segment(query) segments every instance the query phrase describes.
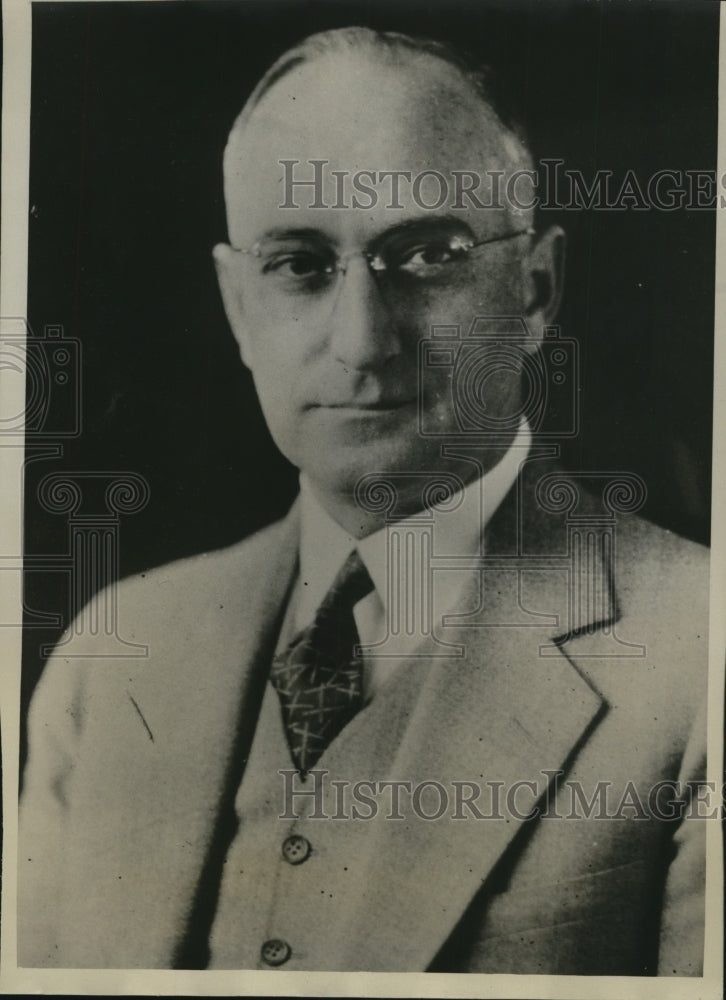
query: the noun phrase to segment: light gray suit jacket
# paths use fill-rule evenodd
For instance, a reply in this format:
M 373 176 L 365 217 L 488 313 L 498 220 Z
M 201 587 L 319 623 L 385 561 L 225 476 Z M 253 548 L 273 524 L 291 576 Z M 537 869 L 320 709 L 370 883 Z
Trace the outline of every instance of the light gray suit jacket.
M 46 668 L 31 707 L 19 864 L 19 964 L 26 966 L 164 968 L 182 960 L 183 941 L 204 926 L 202 881 L 221 866 L 220 816 L 237 788 L 296 563 L 298 525 L 295 507 L 287 519 L 230 548 L 177 562 L 125 581 L 119 589 L 119 623 L 124 636 L 149 645 L 148 659 L 103 659 L 98 637 L 86 636 L 83 658 L 65 658 L 61 644 Z M 563 511 L 544 509 L 526 475 L 505 501 L 486 532 L 487 569 L 476 577 L 484 608 L 475 625 L 451 624 L 442 633 L 467 649 L 463 659 L 402 662 L 385 689 L 340 733 L 321 762 L 334 776 L 437 781 L 450 789 L 455 781 L 533 782 L 544 789 L 543 770 L 562 771 L 554 812 L 570 815 L 577 782 L 589 801 L 602 781 L 609 782 L 606 812 L 614 812 L 630 788 L 644 804 L 657 781 L 685 782 L 703 775 L 707 647 L 708 552 L 634 516 L 618 516 L 615 552 L 607 545 L 590 545 L 590 567 L 609 581 L 603 591 L 574 603 L 566 561 L 574 542 Z M 702 961 L 704 906 L 704 821 L 636 818 L 637 808 L 607 820 L 597 807 L 587 819 L 523 818 L 506 810 L 503 819 L 426 820 L 409 813 L 404 822 L 326 824 L 325 892 L 301 902 L 300 920 L 318 932 L 285 969 L 515 972 L 526 973 L 699 975 Z M 584 499 L 578 507 L 585 543 L 602 509 Z M 618 640 L 641 645 L 643 656 L 614 656 Z M 348 860 L 355 854 L 359 865 L 353 879 Z

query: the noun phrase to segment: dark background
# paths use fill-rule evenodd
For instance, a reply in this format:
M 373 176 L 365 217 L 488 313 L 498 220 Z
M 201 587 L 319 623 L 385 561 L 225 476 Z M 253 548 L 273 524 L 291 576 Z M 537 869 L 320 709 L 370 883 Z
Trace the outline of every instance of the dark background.
M 35 557 L 67 552 L 68 516 L 50 513 L 37 502 L 37 483 L 50 472 L 131 471 L 146 477 L 152 494 L 147 507 L 121 521 L 121 573 L 125 575 L 180 556 L 229 543 L 283 513 L 295 491 L 296 477 L 271 444 L 220 304 L 209 250 L 226 236 L 221 185 L 221 155 L 229 126 L 256 80 L 277 55 L 311 31 L 354 23 L 453 40 L 496 65 L 528 124 L 538 157 L 560 157 L 590 178 L 596 169 L 635 170 L 643 180 L 658 169 L 716 169 L 719 5 L 712 0 L 636 2 L 597 0 L 468 0 L 348 2 L 246 0 L 241 3 L 46 3 L 34 5 L 30 199 L 29 322 L 36 338 L 52 323 L 83 343 L 81 435 L 63 443 L 63 456 L 29 462 L 26 475 L 26 553 Z M 569 239 L 567 290 L 560 318 L 564 335 L 578 339 L 582 357 L 582 433 L 563 447 L 566 460 L 576 468 L 635 471 L 648 483 L 647 517 L 705 543 L 709 528 L 715 225 L 714 211 L 570 212 L 547 218 L 565 225 Z M 38 611 L 70 613 L 68 574 L 36 570 L 26 573 L 26 606 Z M 26 629 L 24 697 L 26 701 L 42 666 L 38 647 L 57 638 L 58 627 Z

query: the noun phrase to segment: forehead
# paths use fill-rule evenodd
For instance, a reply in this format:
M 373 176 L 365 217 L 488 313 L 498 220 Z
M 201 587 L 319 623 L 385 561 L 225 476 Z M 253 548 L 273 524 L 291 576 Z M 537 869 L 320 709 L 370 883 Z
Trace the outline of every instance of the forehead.
M 269 228 L 294 225 L 366 233 L 419 216 L 433 216 L 411 197 L 411 185 L 402 180 L 399 187 L 402 209 L 390 209 L 392 180 L 379 177 L 383 171 L 408 171 L 414 177 L 426 171 L 438 171 L 450 180 L 452 171 L 473 171 L 485 178 L 487 171 L 506 170 L 512 162 L 511 136 L 452 66 L 428 54 L 411 53 L 398 63 L 366 53 L 345 54 L 330 54 L 300 65 L 278 80 L 260 101 L 246 124 L 231 135 L 225 161 L 225 187 L 232 240 L 259 236 Z M 316 193 L 313 185 L 295 184 L 293 198 L 299 209 L 283 208 L 290 182 L 315 178 L 312 160 L 327 160 L 322 170 L 324 203 L 350 205 L 355 179 L 377 191 L 374 207 L 314 208 Z M 294 166 L 283 166 L 281 161 L 298 160 Z M 427 200 L 433 188 L 423 188 Z M 372 178 L 363 171 L 374 171 L 377 177 Z M 371 198 L 358 198 L 366 205 Z

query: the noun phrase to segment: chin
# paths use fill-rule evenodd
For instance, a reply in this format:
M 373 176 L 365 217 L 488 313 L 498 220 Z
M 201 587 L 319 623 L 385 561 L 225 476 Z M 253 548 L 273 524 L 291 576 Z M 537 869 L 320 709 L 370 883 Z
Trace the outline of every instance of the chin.
M 414 444 L 400 445 L 378 441 L 338 450 L 322 448 L 314 455 L 307 456 L 307 463 L 302 465 L 310 478 L 326 493 L 340 497 L 353 497 L 357 485 L 364 475 L 390 480 L 397 491 L 407 485 L 419 491 L 423 485 L 421 477 L 429 473 L 433 476 L 448 471 L 455 471 L 452 467 L 454 463 L 442 459 L 438 451 L 432 456 L 418 439 Z M 408 485 L 405 481 L 408 473 L 413 477 Z

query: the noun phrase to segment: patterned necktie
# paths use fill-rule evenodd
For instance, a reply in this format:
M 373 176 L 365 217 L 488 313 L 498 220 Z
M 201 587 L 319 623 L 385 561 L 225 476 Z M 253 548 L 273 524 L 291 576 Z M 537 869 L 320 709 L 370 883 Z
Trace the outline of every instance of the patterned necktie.
M 270 678 L 279 695 L 288 742 L 294 762 L 303 775 L 315 764 L 327 746 L 362 707 L 362 658 L 354 656 L 354 646 L 360 642 L 353 615 L 354 605 L 373 590 L 373 583 L 357 551 L 353 550 L 341 568 L 318 609 L 313 623 L 296 635 L 286 650 L 274 657 Z

